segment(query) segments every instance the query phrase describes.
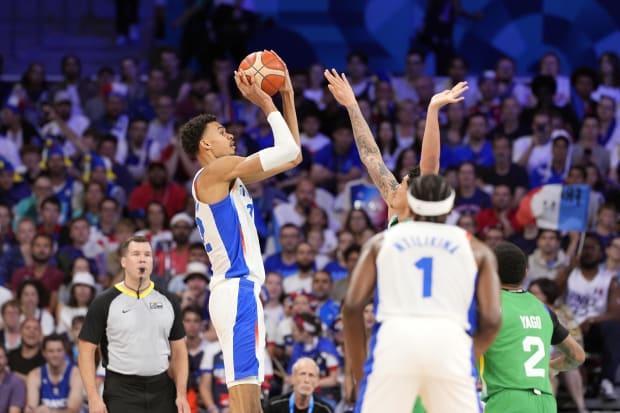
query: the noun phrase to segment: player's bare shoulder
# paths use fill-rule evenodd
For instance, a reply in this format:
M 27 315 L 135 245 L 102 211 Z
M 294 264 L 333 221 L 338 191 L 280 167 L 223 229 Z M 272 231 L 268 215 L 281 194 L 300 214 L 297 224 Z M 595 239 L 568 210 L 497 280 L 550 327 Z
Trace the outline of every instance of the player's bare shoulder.
M 237 156 L 226 156 L 214 160 L 204 167 L 196 179 L 196 186 L 195 188 L 197 200 L 202 203 L 211 204 L 215 203 L 223 199 L 229 194 L 231 185 L 235 178 L 230 176 L 230 173 L 238 163 L 242 162 L 245 158 Z
M 478 266 L 479 266 L 485 261 L 492 260 L 496 260 L 493 251 L 483 242 L 474 236 L 468 233 L 468 236 L 474 257 Z

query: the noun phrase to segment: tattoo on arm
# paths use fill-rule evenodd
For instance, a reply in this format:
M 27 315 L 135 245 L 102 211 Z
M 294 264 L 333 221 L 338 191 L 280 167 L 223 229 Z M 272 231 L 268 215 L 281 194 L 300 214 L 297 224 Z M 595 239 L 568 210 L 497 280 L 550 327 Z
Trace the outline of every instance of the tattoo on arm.
M 576 358 L 572 347 L 568 345 L 564 341 L 556 345 L 556 347 L 561 353 L 564 357 L 564 362 L 562 368 L 559 370 L 571 370 L 577 368 L 581 364 Z
M 392 173 L 387 167 L 383 161 L 382 156 L 369 127 L 361 112 L 360 108 L 356 105 L 355 107 L 349 109 L 349 114 L 351 121 L 354 137 L 361 159 L 369 174 L 373 182 L 378 188 L 384 200 L 390 201 L 398 186 L 398 182 Z

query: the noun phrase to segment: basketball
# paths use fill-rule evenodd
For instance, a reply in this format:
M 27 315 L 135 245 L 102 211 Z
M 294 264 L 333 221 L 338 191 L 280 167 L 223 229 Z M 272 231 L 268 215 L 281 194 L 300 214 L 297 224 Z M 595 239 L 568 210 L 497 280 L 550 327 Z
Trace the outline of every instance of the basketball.
M 261 89 L 272 97 L 277 92 L 284 83 L 285 79 L 285 67 L 282 61 L 273 53 L 269 51 L 258 51 L 250 54 L 243 59 L 239 66 L 239 70 L 245 71 L 248 76 L 254 76 L 254 80 Z

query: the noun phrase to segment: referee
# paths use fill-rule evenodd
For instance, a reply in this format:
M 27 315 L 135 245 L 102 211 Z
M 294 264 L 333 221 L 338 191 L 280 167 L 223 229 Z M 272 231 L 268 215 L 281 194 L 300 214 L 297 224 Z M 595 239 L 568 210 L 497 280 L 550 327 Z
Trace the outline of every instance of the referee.
M 153 267 L 153 255 L 150 243 L 146 238 L 135 236 L 130 238 L 121 245 L 121 266 L 124 271 L 124 280 L 101 294 L 91 303 L 79 337 L 79 369 L 87 395 L 90 413 L 190 413 L 186 395 L 186 388 L 188 380 L 188 355 L 184 338 L 185 335 L 178 303 L 172 295 L 155 289 L 150 277 Z M 101 345 L 102 358 L 106 373 L 102 400 L 97 389 L 95 377 L 95 351 Z

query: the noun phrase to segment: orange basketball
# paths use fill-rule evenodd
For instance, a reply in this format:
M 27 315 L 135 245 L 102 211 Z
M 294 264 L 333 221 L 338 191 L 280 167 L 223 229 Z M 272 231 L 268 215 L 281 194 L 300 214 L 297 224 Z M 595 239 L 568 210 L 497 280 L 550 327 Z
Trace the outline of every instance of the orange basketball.
M 261 88 L 264 92 L 272 96 L 277 92 L 284 83 L 285 79 L 285 67 L 283 63 L 274 53 L 267 51 L 258 51 L 250 54 L 243 59 L 239 66 L 239 70 L 244 70 L 248 76 L 254 76 L 254 80 Z

